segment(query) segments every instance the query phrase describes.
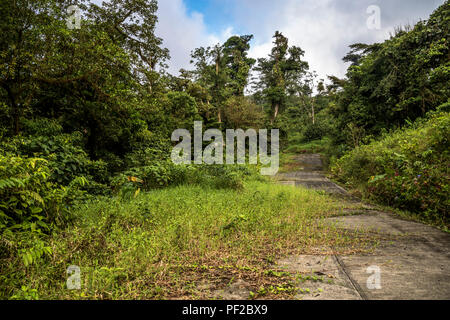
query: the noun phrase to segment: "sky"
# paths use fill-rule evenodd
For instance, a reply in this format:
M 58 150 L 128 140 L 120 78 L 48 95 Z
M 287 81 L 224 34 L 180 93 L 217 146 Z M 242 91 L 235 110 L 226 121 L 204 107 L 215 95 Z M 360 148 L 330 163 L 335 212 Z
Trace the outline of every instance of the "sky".
M 420 20 L 425 20 L 445 0 L 239 0 L 159 0 L 159 4 L 156 34 L 164 40 L 163 45 L 170 50 L 169 72 L 177 76 L 179 68 L 192 69 L 190 62 L 190 53 L 194 48 L 222 43 L 232 35 L 253 34 L 249 55 L 254 58 L 266 57 L 270 52 L 272 45 L 272 36 L 278 29 L 289 39 L 289 44 L 301 47 L 305 52 L 304 59 L 310 64 L 310 70 L 315 70 L 323 80 L 328 75 L 344 77 L 348 65 L 342 61 L 342 57 L 349 51 L 348 46 L 356 42 L 371 43 L 384 41 L 396 27 L 407 24 L 414 24 Z

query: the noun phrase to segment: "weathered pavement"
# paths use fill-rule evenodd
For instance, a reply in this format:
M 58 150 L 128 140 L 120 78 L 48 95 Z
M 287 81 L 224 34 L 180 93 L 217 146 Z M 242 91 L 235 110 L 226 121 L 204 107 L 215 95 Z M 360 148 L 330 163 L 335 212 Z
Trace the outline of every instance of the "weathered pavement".
M 357 229 L 373 230 L 388 236 L 395 236 L 395 240 L 382 241 L 372 254 L 362 255 L 312 255 L 292 256 L 277 262 L 277 266 L 293 272 L 297 272 L 311 275 L 302 278 L 298 285 L 300 293 L 296 297 L 302 299 L 450 299 L 450 235 L 432 227 L 418 223 L 400 219 L 392 214 L 375 210 L 368 207 L 367 213 L 331 218 L 327 221 L 345 229 L 353 230 Z M 304 154 L 296 156 L 301 166 L 299 171 L 284 173 L 277 176 L 279 183 L 296 186 L 302 186 L 345 196 L 346 191 L 326 178 L 322 171 L 323 165 L 319 154 Z M 375 288 L 369 284 L 374 284 L 374 272 L 377 268 L 380 272 L 380 288 Z M 318 280 L 322 274 L 328 281 Z

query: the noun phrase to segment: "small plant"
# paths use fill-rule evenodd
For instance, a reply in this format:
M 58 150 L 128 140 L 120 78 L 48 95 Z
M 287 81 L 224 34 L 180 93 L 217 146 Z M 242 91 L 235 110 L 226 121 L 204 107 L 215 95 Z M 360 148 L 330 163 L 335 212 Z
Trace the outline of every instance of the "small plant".
M 20 290 L 9 298 L 11 300 L 39 300 L 39 295 L 37 289 L 32 289 L 26 286 L 22 286 Z

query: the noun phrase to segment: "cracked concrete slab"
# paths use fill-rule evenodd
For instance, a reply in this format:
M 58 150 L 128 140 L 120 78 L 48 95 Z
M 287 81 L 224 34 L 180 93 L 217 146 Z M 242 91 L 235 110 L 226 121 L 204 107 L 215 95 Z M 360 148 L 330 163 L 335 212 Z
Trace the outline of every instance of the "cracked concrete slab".
M 277 262 L 277 267 L 293 273 L 297 273 L 296 284 L 297 293 L 295 299 L 310 300 L 336 299 L 347 300 L 358 300 L 360 297 L 357 291 L 341 269 L 334 256 L 301 255 L 297 255 L 282 259 Z

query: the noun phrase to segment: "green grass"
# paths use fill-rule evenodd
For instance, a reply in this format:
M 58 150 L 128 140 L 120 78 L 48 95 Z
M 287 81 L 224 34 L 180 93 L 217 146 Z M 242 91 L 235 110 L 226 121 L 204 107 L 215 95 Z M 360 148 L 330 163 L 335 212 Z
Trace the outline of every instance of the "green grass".
M 74 225 L 64 230 L 54 232 L 45 242 L 51 247 L 52 253 L 36 259 L 34 263 L 25 267 L 20 257 L 13 253 L 17 248 L 9 247 L 9 254 L 0 255 L 0 298 L 7 299 L 14 295 L 19 298 L 62 299 L 132 299 L 213 298 L 215 290 L 225 287 L 237 277 L 242 278 L 250 283 L 256 292 L 260 287 L 283 286 L 292 281 L 286 277 L 276 277 L 268 271 L 274 268 L 273 263 L 280 257 L 292 254 L 319 252 L 324 247 L 345 252 L 367 251 L 373 241 L 363 235 L 344 231 L 324 223 L 324 218 L 342 213 L 344 208 L 354 208 L 355 204 L 350 204 L 310 190 L 261 182 L 247 182 L 242 190 L 203 188 L 199 186 L 180 186 L 142 193 L 132 200 L 122 200 L 118 198 L 98 199 L 82 206 L 73 213 L 76 217 Z M 81 269 L 82 290 L 67 290 L 66 285 L 66 270 L 69 265 L 78 265 Z
M 285 152 L 289 154 L 302 153 L 324 153 L 327 149 L 329 146 L 331 142 L 329 138 L 325 137 L 320 140 L 316 140 L 308 142 L 301 142 L 300 140 L 293 138 L 293 139 L 289 141 L 289 144 L 285 151 Z

